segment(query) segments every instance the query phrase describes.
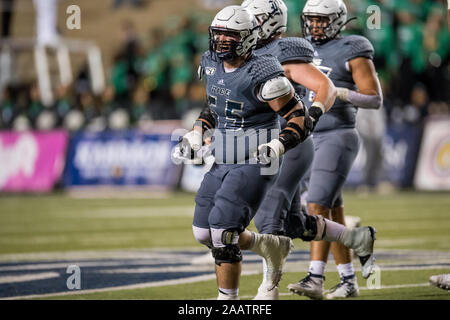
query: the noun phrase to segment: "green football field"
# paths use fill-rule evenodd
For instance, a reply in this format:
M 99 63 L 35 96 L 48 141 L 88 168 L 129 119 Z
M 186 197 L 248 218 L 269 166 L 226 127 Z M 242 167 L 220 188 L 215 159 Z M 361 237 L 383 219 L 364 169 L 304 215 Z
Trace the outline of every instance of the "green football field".
M 217 291 L 212 265 L 190 266 L 190 258 L 200 256 L 207 251 L 192 237 L 191 225 L 194 206 L 194 195 L 187 193 L 175 193 L 160 198 L 134 199 L 122 194 L 118 197 L 110 199 L 84 199 L 72 198 L 65 194 L 43 195 L 4 195 L 0 197 L 0 294 L 0 298 L 77 299 L 215 299 Z M 376 253 L 379 269 L 374 278 L 368 282 L 360 277 L 359 262 L 355 261 L 360 287 L 360 299 L 450 299 L 450 293 L 429 285 L 428 280 L 431 275 L 450 272 L 450 193 L 403 192 L 399 193 L 362 195 L 348 191 L 344 195 L 346 214 L 360 217 L 363 225 L 373 225 L 377 230 Z M 280 299 L 291 300 L 308 298 L 290 294 L 286 288 L 287 284 L 296 282 L 306 274 L 309 244 L 294 240 L 295 249 L 286 265 L 286 271 L 280 284 Z M 261 278 L 259 258 L 244 252 L 244 262 L 248 256 L 250 263 L 244 263 L 240 289 L 241 299 L 251 299 L 256 292 Z M 80 263 L 83 276 L 80 290 L 69 290 L 63 287 L 67 278 L 64 266 L 70 262 Z M 334 262 L 330 256 L 326 276 L 326 290 L 339 282 Z M 97 275 L 112 275 L 96 284 Z M 119 279 L 113 286 L 109 279 Z

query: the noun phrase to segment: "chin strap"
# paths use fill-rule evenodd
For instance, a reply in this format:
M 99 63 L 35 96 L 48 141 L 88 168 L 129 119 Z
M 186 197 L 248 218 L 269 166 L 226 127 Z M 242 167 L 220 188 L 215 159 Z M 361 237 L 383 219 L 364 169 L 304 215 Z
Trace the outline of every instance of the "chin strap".
M 358 18 L 356 17 L 351 17 L 353 18 L 349 18 L 339 29 L 337 33 L 339 33 L 344 26 L 350 22 L 350 21 L 355 20 Z

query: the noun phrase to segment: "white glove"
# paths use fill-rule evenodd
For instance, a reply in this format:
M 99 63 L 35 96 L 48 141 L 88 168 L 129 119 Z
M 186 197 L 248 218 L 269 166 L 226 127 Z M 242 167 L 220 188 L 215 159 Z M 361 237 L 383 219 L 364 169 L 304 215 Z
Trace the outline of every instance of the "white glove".
M 285 149 L 283 145 L 280 140 L 276 139 L 272 139 L 269 143 L 261 144 L 258 148 L 258 152 L 257 157 L 259 162 L 263 164 L 267 164 L 271 163 L 272 160 L 276 160 L 277 159 L 282 155 L 284 154 Z
M 198 131 L 192 130 L 186 134 L 181 138 L 179 143 L 173 150 L 172 154 L 174 159 L 183 160 L 195 160 L 197 157 L 197 153 L 200 149 L 202 145 L 202 138 L 203 140 L 202 134 Z
M 341 99 L 341 100 L 349 102 L 348 101 L 348 95 L 349 89 L 340 87 L 336 87 L 337 91 L 337 98 Z
M 183 136 L 182 141 L 183 142 L 184 140 L 187 145 L 188 143 L 190 147 L 195 151 L 201 150 L 200 149 L 202 145 L 202 135 L 199 131 L 193 130 Z

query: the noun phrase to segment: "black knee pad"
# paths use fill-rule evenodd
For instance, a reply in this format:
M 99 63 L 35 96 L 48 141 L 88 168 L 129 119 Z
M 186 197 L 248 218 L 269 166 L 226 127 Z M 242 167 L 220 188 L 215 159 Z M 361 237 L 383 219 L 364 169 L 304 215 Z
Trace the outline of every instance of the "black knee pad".
M 304 229 L 303 234 L 299 237 L 304 241 L 313 241 L 317 234 L 317 221 L 315 216 L 307 215 L 305 221 Z
M 212 250 L 212 254 L 215 259 L 215 263 L 220 266 L 222 262 L 223 263 L 234 263 L 241 262 L 242 260 L 242 254 L 238 244 L 230 244 L 223 247 L 213 247 Z

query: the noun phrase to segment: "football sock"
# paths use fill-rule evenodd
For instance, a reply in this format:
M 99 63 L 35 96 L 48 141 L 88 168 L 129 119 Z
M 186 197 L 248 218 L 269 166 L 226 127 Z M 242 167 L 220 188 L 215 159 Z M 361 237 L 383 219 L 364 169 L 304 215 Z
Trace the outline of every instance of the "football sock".
M 308 270 L 311 274 L 324 276 L 324 272 L 325 270 L 326 264 L 324 261 L 316 260 L 312 260 L 314 261 L 310 261 L 310 265 Z
M 237 297 L 239 293 L 239 288 L 231 289 L 219 288 L 219 293 L 220 293 L 224 294 L 228 296 L 232 296 Z
M 352 262 L 345 264 L 341 264 L 337 265 L 338 272 L 340 276 L 341 279 L 345 277 L 347 277 L 355 275 L 354 267 Z

